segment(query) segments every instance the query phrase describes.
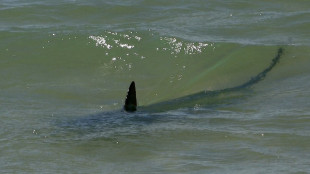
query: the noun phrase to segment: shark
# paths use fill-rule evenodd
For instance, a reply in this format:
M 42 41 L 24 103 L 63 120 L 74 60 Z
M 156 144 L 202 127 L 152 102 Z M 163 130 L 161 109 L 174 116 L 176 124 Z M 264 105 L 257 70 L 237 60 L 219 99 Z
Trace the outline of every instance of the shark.
M 141 126 L 156 123 L 165 122 L 174 116 L 166 113 L 172 111 L 171 113 L 177 112 L 178 118 L 183 116 L 179 114 L 178 109 L 189 109 L 198 104 L 212 110 L 212 107 L 216 107 L 218 102 L 220 106 L 224 103 L 229 103 L 230 99 L 242 99 L 245 95 L 250 87 L 256 84 L 265 78 L 270 71 L 278 64 L 284 52 L 284 48 L 279 48 L 276 54 L 269 65 L 269 66 L 253 77 L 244 83 L 234 87 L 210 91 L 203 91 L 177 98 L 144 106 L 138 106 L 137 94 L 135 81 L 131 82 L 128 89 L 124 104 L 122 109 L 114 111 L 107 111 L 74 118 L 61 119 L 57 121 L 57 125 L 64 129 L 59 132 L 63 135 L 63 132 L 68 133 L 72 131 L 79 132 L 79 136 L 90 138 L 88 137 L 104 134 L 103 136 L 109 139 L 120 135 L 135 134 L 137 130 L 140 130 Z M 235 92 L 237 95 L 241 94 L 241 97 L 235 97 Z M 224 101 L 221 97 L 224 96 Z
M 203 91 L 192 94 L 178 98 L 154 104 L 152 104 L 148 106 L 141 107 L 141 110 L 149 110 L 149 108 L 159 108 L 174 109 L 171 107 L 176 106 L 183 106 L 190 101 L 200 101 L 207 97 L 215 96 L 221 94 L 223 94 L 240 90 L 248 88 L 254 85 L 264 79 L 269 72 L 273 69 L 280 60 L 284 52 L 284 48 L 279 48 L 275 56 L 272 60 L 269 66 L 267 67 L 255 76 L 251 78 L 247 81 L 244 83 L 234 87 L 217 90 L 211 91 Z M 129 87 L 126 97 L 125 102 L 123 107 L 125 111 L 131 113 L 137 111 L 138 109 L 136 93 L 136 86 L 134 81 L 132 81 Z

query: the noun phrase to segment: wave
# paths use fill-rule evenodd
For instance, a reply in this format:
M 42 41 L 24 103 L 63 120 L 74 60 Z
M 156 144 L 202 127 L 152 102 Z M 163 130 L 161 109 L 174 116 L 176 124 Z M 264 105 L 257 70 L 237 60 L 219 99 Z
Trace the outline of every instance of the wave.
M 89 102 L 102 105 L 104 109 L 110 109 L 122 107 L 124 97 L 129 83 L 135 81 L 137 85 L 139 105 L 148 105 L 196 93 L 200 91 L 211 91 L 234 87 L 245 83 L 268 66 L 276 51 L 281 46 L 253 45 L 245 45 L 236 43 L 206 42 L 194 42 L 175 37 L 162 36 L 151 31 L 139 32 L 130 31 L 124 32 L 117 32 L 105 31 L 100 34 L 87 35 L 83 34 L 70 34 L 48 33 L 44 34 L 30 33 L 2 33 L 3 43 L 0 48 L 2 51 L 0 68 L 2 74 L 6 74 L 7 80 L 2 79 L 0 88 L 10 90 L 17 90 L 26 85 L 29 90 L 25 95 L 45 96 L 46 100 L 53 98 L 57 100 L 65 99 L 70 101 Z M 309 51 L 308 46 L 294 46 L 284 45 L 285 53 L 275 70 L 266 77 L 272 81 L 309 73 L 308 66 L 310 62 L 307 58 Z M 19 90 L 17 94 L 24 93 Z

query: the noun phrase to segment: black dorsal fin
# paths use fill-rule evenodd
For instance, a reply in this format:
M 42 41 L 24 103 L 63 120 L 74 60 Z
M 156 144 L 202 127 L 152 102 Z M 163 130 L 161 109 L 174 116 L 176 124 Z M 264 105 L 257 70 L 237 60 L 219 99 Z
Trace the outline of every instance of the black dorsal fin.
M 124 109 L 129 112 L 133 112 L 137 110 L 137 103 L 136 94 L 135 83 L 136 82 L 132 81 L 129 88 L 126 98 L 125 102 Z

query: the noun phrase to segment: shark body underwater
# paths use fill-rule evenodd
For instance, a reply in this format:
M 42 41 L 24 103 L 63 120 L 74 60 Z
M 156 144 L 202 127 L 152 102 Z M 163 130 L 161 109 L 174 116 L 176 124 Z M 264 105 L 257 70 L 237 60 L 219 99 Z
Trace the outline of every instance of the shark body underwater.
M 115 111 L 108 111 L 75 118 L 72 121 L 70 118 L 66 119 L 61 119 L 58 125 L 63 128 L 70 128 L 67 130 L 74 130 L 83 134 L 84 132 L 88 136 L 89 133 L 100 133 L 105 132 L 106 136 L 123 134 L 134 133 L 141 125 L 164 121 L 167 119 L 171 118 L 169 114 L 160 114 L 169 111 L 181 109 L 192 108 L 197 104 L 201 106 L 208 105 L 205 107 L 211 108 L 219 103 L 227 102 L 229 98 L 235 99 L 235 94 L 239 95 L 241 91 L 241 98 L 246 93 L 243 93 L 253 85 L 264 79 L 269 72 L 274 68 L 279 61 L 283 53 L 284 49 L 279 48 L 275 56 L 272 60 L 269 66 L 246 82 L 240 85 L 233 87 L 219 90 L 209 91 L 204 91 L 174 99 L 153 104 L 145 106 L 138 106 L 136 94 L 136 86 L 134 81 L 132 81 L 129 87 L 123 108 Z M 224 96 L 226 98 L 225 101 L 221 98 Z M 178 113 L 178 118 L 181 117 Z M 216 99 L 220 96 L 219 100 Z M 125 128 L 126 132 L 123 132 Z
M 188 102 L 189 101 L 195 101 L 200 100 L 209 96 L 213 96 L 228 92 L 232 92 L 248 88 L 255 84 L 264 79 L 268 73 L 272 70 L 279 61 L 284 51 L 283 48 L 279 48 L 277 52 L 277 53 L 268 67 L 253 77 L 248 81 L 240 85 L 233 87 L 219 90 L 211 91 L 204 91 L 189 95 L 175 99 L 154 104 L 147 106 L 146 107 L 149 108 L 153 108 L 172 105 L 181 106 Z M 132 81 L 128 90 L 124 106 L 124 110 L 130 113 L 133 112 L 137 111 L 138 107 L 137 103 L 136 92 L 135 82 L 133 81 Z M 145 108 L 143 106 L 142 109 Z

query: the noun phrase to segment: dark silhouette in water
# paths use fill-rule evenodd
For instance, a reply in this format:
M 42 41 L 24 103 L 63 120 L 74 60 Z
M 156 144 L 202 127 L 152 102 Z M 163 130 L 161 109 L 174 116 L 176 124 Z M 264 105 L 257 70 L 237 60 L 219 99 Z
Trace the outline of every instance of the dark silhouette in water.
M 245 83 L 238 86 L 233 87 L 219 90 L 211 91 L 204 91 L 189 95 L 179 98 L 167 101 L 154 104 L 147 106 L 141 108 L 143 109 L 147 109 L 145 108 L 152 109 L 152 111 L 155 107 L 158 108 L 162 108 L 162 109 L 170 106 L 177 106 L 181 107 L 190 101 L 197 101 L 202 100 L 207 96 L 215 96 L 224 93 L 236 91 L 242 89 L 247 88 L 257 83 L 262 80 L 266 77 L 267 73 L 271 71 L 279 61 L 284 51 L 284 49 L 283 48 L 279 48 L 276 55 L 272 60 L 271 64 L 268 67 Z M 136 111 L 137 110 L 137 106 L 136 93 L 134 80 L 130 85 L 129 89 L 125 103 L 124 107 L 125 111 L 132 112 Z
M 129 88 L 126 98 L 125 102 L 124 109 L 129 112 L 133 112 L 137 110 L 137 103 L 136 94 L 135 83 L 133 80 Z

